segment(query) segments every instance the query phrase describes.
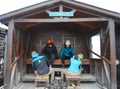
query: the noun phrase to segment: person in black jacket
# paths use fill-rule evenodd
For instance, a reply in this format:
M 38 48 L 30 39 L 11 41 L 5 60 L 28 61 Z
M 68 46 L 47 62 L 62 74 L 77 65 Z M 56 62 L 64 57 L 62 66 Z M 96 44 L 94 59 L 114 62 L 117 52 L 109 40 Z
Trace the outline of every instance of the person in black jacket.
M 39 75 L 44 75 L 49 73 L 50 72 L 49 68 L 47 64 L 46 57 L 44 56 L 39 55 L 36 51 L 33 51 L 31 55 L 33 59 L 32 62 L 32 67 L 34 70 L 36 76 Z
M 47 40 L 47 44 L 42 51 L 42 55 L 44 55 L 48 58 L 47 59 L 48 66 L 52 67 L 52 65 L 55 59 L 58 59 L 58 52 L 56 47 L 51 40 Z

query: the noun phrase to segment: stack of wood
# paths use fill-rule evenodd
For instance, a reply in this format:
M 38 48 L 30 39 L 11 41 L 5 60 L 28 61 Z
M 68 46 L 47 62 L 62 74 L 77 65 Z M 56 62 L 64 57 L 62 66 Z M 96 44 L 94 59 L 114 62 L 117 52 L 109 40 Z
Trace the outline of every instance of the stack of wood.
M 2 28 L 0 28 L 0 59 L 4 57 L 4 46 L 5 42 L 6 30 Z
M 4 69 L 3 65 L 4 61 L 3 62 L 4 54 L 4 48 L 5 40 L 6 30 L 2 28 L 0 28 L 0 79 L 4 78 L 3 77 L 3 67 Z

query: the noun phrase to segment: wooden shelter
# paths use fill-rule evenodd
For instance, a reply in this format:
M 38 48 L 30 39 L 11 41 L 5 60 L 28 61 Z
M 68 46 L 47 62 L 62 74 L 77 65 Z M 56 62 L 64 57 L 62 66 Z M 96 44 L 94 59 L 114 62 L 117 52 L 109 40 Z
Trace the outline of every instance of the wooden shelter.
M 47 38 L 48 39 L 52 39 L 57 48 L 59 52 L 62 47 L 65 40 L 69 39 L 71 42 L 76 54 L 78 53 L 82 53 L 85 55 L 85 59 L 89 60 L 90 62 L 89 66 L 90 70 L 89 74 L 90 73 L 95 76 L 96 76 L 97 80 L 95 81 L 97 82 L 102 86 L 106 87 L 108 89 L 117 89 L 116 70 L 116 53 L 119 53 L 120 53 L 119 39 L 120 29 L 120 14 L 115 12 L 110 11 L 79 2 L 72 0 L 51 0 L 40 3 L 27 7 L 8 13 L 1 15 L 0 16 L 0 21 L 4 24 L 8 25 L 8 32 L 7 45 L 5 57 L 5 65 L 4 84 L 4 88 L 7 89 L 11 89 L 19 83 L 22 82 L 22 78 L 27 72 L 26 65 L 26 60 L 31 57 L 31 52 L 32 50 L 36 50 L 40 53 L 44 46 L 45 46 Z M 91 50 L 91 37 L 97 34 L 101 35 L 100 36 L 100 55 Z M 97 58 L 91 58 L 91 53 L 93 53 L 99 57 Z M 117 58 L 120 58 L 119 54 L 118 54 Z M 117 39 L 115 43 L 115 38 Z

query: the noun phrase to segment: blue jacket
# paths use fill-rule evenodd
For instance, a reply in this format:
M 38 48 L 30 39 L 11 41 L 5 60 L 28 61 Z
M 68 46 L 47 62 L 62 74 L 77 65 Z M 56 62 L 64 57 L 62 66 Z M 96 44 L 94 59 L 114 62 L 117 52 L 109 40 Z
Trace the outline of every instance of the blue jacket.
M 75 59 L 74 55 L 70 60 L 70 65 L 68 69 L 68 72 L 76 73 L 80 72 L 80 71 L 82 67 L 82 63 L 80 59 L 79 58 Z
M 64 48 L 66 47 L 62 48 L 62 50 L 60 52 L 60 58 L 64 57 L 62 56 L 67 56 L 72 57 L 74 54 L 74 49 L 72 47 L 68 48 Z

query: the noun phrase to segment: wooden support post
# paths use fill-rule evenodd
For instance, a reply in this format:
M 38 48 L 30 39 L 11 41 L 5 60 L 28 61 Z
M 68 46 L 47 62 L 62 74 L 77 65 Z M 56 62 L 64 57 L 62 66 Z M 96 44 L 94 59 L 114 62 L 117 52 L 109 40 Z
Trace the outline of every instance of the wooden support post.
M 14 24 L 14 20 L 11 20 L 8 25 L 8 33 L 7 44 L 6 55 L 5 59 L 6 57 L 5 62 L 5 70 L 4 74 L 5 72 L 4 77 L 4 89 L 10 89 L 10 71 L 9 69 L 12 59 L 13 52 L 12 54 L 13 50 L 13 36 Z
M 102 28 L 100 34 L 101 32 L 100 36 L 101 34 L 101 53 L 104 57 L 107 52 L 107 50 L 109 43 L 110 40 L 108 39 L 104 39 L 109 37 L 107 37 L 109 34 L 109 25 L 107 25 L 106 31 L 104 36 L 103 31 L 104 30 L 106 30 Z M 110 85 L 110 68 L 107 67 L 109 67 L 107 63 L 104 61 L 103 62 L 102 75 L 103 75 L 103 68 L 105 70 L 106 78 L 107 76 L 108 85 Z M 103 76 L 102 77 L 102 83 L 105 83 L 103 82 L 105 77 Z M 106 40 L 107 40 L 107 41 L 106 42 Z
M 63 5 L 59 5 L 59 12 L 63 12 Z M 59 18 L 63 18 L 61 15 Z
M 116 56 L 115 43 L 115 23 L 111 18 L 109 21 L 109 29 L 110 43 L 110 52 L 111 66 L 111 75 L 110 73 L 111 80 L 110 89 L 117 89 L 117 85 L 116 76 Z

